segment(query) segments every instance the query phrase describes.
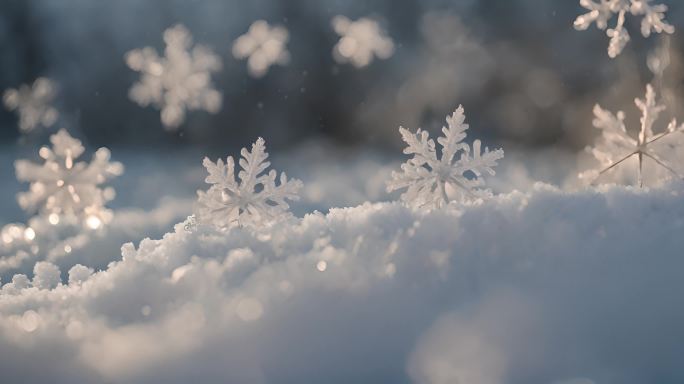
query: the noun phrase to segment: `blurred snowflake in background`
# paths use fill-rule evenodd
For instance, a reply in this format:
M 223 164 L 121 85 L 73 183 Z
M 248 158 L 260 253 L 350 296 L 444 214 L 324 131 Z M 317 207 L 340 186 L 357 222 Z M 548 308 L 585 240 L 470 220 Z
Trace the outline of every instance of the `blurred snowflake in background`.
M 242 149 L 239 164 L 241 169 L 238 174 L 239 182 L 235 179 L 234 170 L 235 166 L 233 158 L 229 156 L 225 163 L 220 159 L 215 163 L 205 157 L 203 163 L 209 174 L 205 181 L 211 185 L 208 191 L 198 191 L 198 204 L 197 221 L 202 224 L 210 224 L 222 229 L 228 229 L 235 226 L 245 226 L 255 228 L 266 225 L 289 216 L 289 206 L 285 200 L 297 200 L 299 191 L 302 187 L 301 181 L 294 179 L 289 180 L 284 172 L 280 174 L 280 184 L 276 185 L 277 172 L 273 170 L 266 174 L 261 174 L 269 167 L 268 154 L 265 150 L 265 142 L 261 137 L 252 146 L 251 152 L 245 148 Z
M 30 183 L 29 191 L 17 194 L 18 204 L 26 211 L 41 213 L 51 224 L 55 225 L 66 219 L 80 223 L 91 229 L 97 229 L 111 220 L 112 212 L 105 207 L 106 203 L 114 198 L 115 193 L 112 188 L 100 188 L 108 179 L 123 174 L 123 164 L 116 162 L 110 162 L 110 151 L 106 148 L 101 148 L 96 151 L 90 163 L 74 161 L 84 153 L 84 148 L 80 141 L 70 136 L 66 130 L 62 129 L 50 138 L 52 149 L 43 146 L 39 152 L 40 157 L 45 160 L 43 164 L 36 164 L 26 160 L 19 160 L 14 163 L 18 180 Z
M 472 155 L 470 146 L 461 141 L 467 137 L 466 130 L 470 127 L 465 122 L 464 108 L 460 106 L 447 120 L 447 126 L 442 128 L 443 136 L 437 139 L 442 148 L 440 159 L 437 153 L 434 140 L 429 139 L 428 132 L 420 129 L 414 134 L 402 127 L 399 128 L 402 138 L 408 145 L 403 152 L 414 157 L 401 166 L 402 172 L 392 172 L 392 179 L 388 184 L 388 192 L 406 188 L 406 192 L 401 195 L 402 200 L 412 206 L 429 209 L 439 208 L 453 201 L 467 201 L 491 196 L 491 191 L 480 188 L 484 185 L 483 174 L 495 175 L 493 168 L 504 155 L 503 149 L 497 149 L 490 152 L 487 148 L 481 153 L 481 143 L 478 139 L 473 142 Z M 459 153 L 461 158 L 454 160 Z
M 673 119 L 665 131 L 654 135 L 653 126 L 662 111 L 666 110 L 664 106 L 657 104 L 656 99 L 656 94 L 650 83 L 647 87 L 645 99 L 635 99 L 635 103 L 642 113 L 640 131 L 637 139 L 632 138 L 627 132 L 624 121 L 625 116 L 623 111 L 618 111 L 617 115 L 603 109 L 597 104 L 594 108 L 595 118 L 593 122 L 594 126 L 603 132 L 595 148 L 587 148 L 600 163 L 602 168 L 598 170 L 591 170 L 579 174 L 580 178 L 594 182 L 601 176 L 610 170 L 627 161 L 634 158 L 638 159 L 637 182 L 642 187 L 644 172 L 644 159 L 647 158 L 653 161 L 661 169 L 665 170 L 681 179 L 680 175 L 666 159 L 664 155 L 677 150 L 681 151 L 684 129 L 684 125 L 677 125 L 677 121 Z
M 41 126 L 48 128 L 56 123 L 58 116 L 58 112 L 51 104 L 56 95 L 56 87 L 53 81 L 47 78 L 42 77 L 35 80 L 32 86 L 26 85 L 22 85 L 17 89 L 9 89 L 4 92 L 3 101 L 8 110 L 17 110 L 19 117 L 19 127 L 22 132 L 27 133 L 32 131 Z
M 336 33 L 341 36 L 333 51 L 333 55 L 336 61 L 340 63 L 344 63 L 349 62 L 357 68 L 361 68 L 370 64 L 375 56 L 381 59 L 387 59 L 393 55 L 394 51 L 394 44 L 391 38 L 385 35 L 384 31 L 380 27 L 379 23 L 371 19 L 363 17 L 353 22 L 349 18 L 339 15 L 332 19 L 332 26 Z
M 287 50 L 286 45 L 289 39 L 289 32 L 285 27 L 278 25 L 272 27 L 264 20 L 256 20 L 249 28 L 247 33 L 239 37 L 234 41 L 232 49 L 233 56 L 237 59 L 247 59 L 247 65 L 249 74 L 255 78 L 259 78 L 264 76 L 272 65 L 277 64 L 284 65 L 288 63 L 290 59 L 290 55 Z
M 652 5 L 650 0 L 601 0 L 597 3 L 593 0 L 580 0 L 580 5 L 590 11 L 578 17 L 573 24 L 576 30 L 586 30 L 593 22 L 600 30 L 606 30 L 609 21 L 617 14 L 618 18 L 615 28 L 607 28 L 607 35 L 611 38 L 607 52 L 612 59 L 619 55 L 630 40 L 630 35 L 624 26 L 626 13 L 630 13 L 634 16 L 642 16 L 641 32 L 644 37 L 649 37 L 652 32 L 659 33 L 664 32 L 670 34 L 674 33 L 675 28 L 664 20 L 668 7 L 662 4 Z
M 142 74 L 141 80 L 132 86 L 129 92 L 129 98 L 144 107 L 152 105 L 161 110 L 161 121 L 167 130 L 176 130 L 184 122 L 186 110 L 205 110 L 211 113 L 217 113 L 221 108 L 222 94 L 214 88 L 211 79 L 211 73 L 222 69 L 221 59 L 208 47 L 201 45 L 193 45 L 192 37 L 187 28 L 180 24 L 164 31 L 163 37 L 166 44 L 165 57 L 159 57 L 156 51 L 150 47 L 132 50 L 125 55 L 126 64 L 132 69 Z

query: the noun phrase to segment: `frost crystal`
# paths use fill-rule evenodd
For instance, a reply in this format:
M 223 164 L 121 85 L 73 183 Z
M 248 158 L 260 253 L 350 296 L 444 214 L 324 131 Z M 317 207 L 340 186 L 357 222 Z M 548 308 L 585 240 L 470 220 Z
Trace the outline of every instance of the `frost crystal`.
M 387 187 L 388 192 L 406 188 L 406 192 L 400 196 L 403 201 L 413 206 L 429 209 L 439 208 L 454 200 L 462 202 L 490 196 L 492 192 L 481 188 L 484 184 L 483 173 L 495 175 L 493 168 L 504 155 L 503 149 L 497 149 L 490 152 L 487 147 L 482 153 L 480 140 L 474 140 L 472 151 L 469 145 L 461 141 L 466 138 L 466 131 L 469 127 L 465 122 L 464 108 L 460 106 L 454 113 L 446 118 L 447 126 L 442 128 L 443 136 L 436 140 L 441 146 L 441 158 L 438 158 L 434 140 L 429 139 L 428 132 L 420 129 L 414 134 L 402 127 L 399 128 L 402 138 L 408 145 L 403 152 L 414 156 L 401 166 L 402 172 L 393 172 Z
M 652 32 L 659 33 L 664 32 L 670 34 L 674 33 L 674 27 L 663 20 L 668 7 L 662 4 L 651 5 L 651 0 L 598 0 L 599 2 L 592 0 L 580 0 L 580 5 L 590 12 L 579 16 L 574 23 L 575 30 L 586 30 L 593 22 L 600 30 L 605 30 L 610 40 L 608 51 L 609 57 L 614 58 L 619 55 L 630 40 L 630 36 L 624 26 L 626 13 L 630 13 L 635 16 L 642 16 L 641 32 L 644 37 L 649 37 Z M 616 26 L 608 29 L 608 23 L 616 13 L 618 17 Z
M 220 159 L 215 163 L 207 158 L 202 162 L 209 174 L 204 181 L 212 185 L 207 192 L 198 191 L 198 204 L 197 221 L 202 224 L 210 224 L 222 229 L 228 229 L 235 226 L 244 226 L 256 228 L 271 223 L 289 215 L 289 206 L 285 200 L 298 200 L 298 192 L 302 186 L 301 181 L 294 179 L 289 181 L 285 173 L 280 174 L 280 184 L 276 185 L 276 171 L 272 170 L 266 174 L 261 174 L 271 165 L 266 160 L 269 154 L 265 152 L 265 141 L 260 137 L 252 146 L 251 152 L 244 147 L 241 152 L 242 157 L 239 161 L 240 170 L 238 174 L 239 182 L 235 178 L 234 170 L 235 166 L 233 158 L 229 156 L 225 163 Z
M 334 48 L 333 55 L 336 61 L 340 63 L 351 62 L 355 67 L 360 68 L 367 66 L 373 61 L 374 55 L 382 59 L 386 59 L 392 56 L 394 52 L 394 44 L 391 38 L 387 37 L 380 27 L 377 21 L 367 18 L 361 18 L 356 21 L 352 21 L 344 16 L 337 16 L 333 18 L 331 23 L 337 34 L 342 36 Z
M 166 44 L 165 57 L 159 57 L 156 51 L 150 47 L 132 50 L 126 54 L 125 59 L 128 66 L 135 71 L 141 72 L 141 80 L 132 86 L 129 92 L 129 98 L 144 107 L 152 105 L 161 110 L 161 121 L 167 130 L 175 130 L 184 122 L 186 110 L 205 110 L 211 113 L 216 113 L 221 109 L 222 97 L 221 93 L 214 89 L 211 80 L 211 73 L 219 71 L 222 67 L 220 58 L 207 47 L 200 45 L 193 46 L 191 33 L 182 25 L 177 25 L 164 31 L 163 37 Z
M 659 168 L 664 169 L 680 178 L 682 178 L 667 161 L 661 156 L 661 152 L 666 153 L 668 149 L 680 146 L 682 137 L 674 133 L 684 133 L 684 125 L 677 126 L 677 122 L 673 119 L 664 132 L 654 134 L 653 127 L 660 113 L 664 111 L 665 107 L 656 103 L 656 96 L 653 87 L 649 84 L 646 91 L 645 100 L 635 99 L 635 103 L 642 113 L 640 131 L 636 140 L 627 133 L 624 121 L 625 115 L 621 110 L 615 115 L 603 109 L 598 104 L 594 108 L 595 118 L 593 122 L 594 126 L 602 131 L 602 135 L 597 145 L 589 150 L 600 163 L 602 168 L 581 173 L 580 178 L 589 180 L 593 183 L 602 175 L 626 161 L 634 158 L 638 159 L 637 182 L 641 187 L 643 183 L 644 158 L 648 158 L 653 161 Z
M 289 36 L 287 29 L 282 26 L 277 25 L 272 28 L 265 20 L 256 20 L 249 28 L 247 33 L 239 37 L 234 41 L 232 49 L 233 56 L 237 59 L 247 59 L 248 73 L 255 78 L 263 77 L 268 71 L 270 67 L 275 64 L 285 65 L 289 62 L 290 56 L 286 46 Z
M 56 87 L 53 82 L 49 79 L 41 77 L 35 80 L 32 86 L 26 85 L 19 86 L 19 89 L 9 89 L 4 92 L 3 101 L 6 107 L 10 110 L 17 110 L 19 115 L 19 127 L 21 131 L 27 133 L 32 131 L 40 126 L 47 127 L 51 127 L 58 119 L 58 111 L 50 105 L 56 96 Z
M 105 207 L 105 203 L 113 199 L 115 191 L 111 188 L 101 188 L 100 186 L 109 179 L 123 173 L 122 163 L 110 162 L 110 151 L 104 147 L 96 151 L 90 163 L 74 161 L 85 152 L 80 141 L 72 137 L 63 129 L 51 136 L 52 149 L 45 147 L 40 148 L 39 154 L 44 161 L 43 165 L 24 160 L 16 161 L 15 166 L 18 180 L 30 183 L 29 191 L 18 194 L 17 198 L 20 205 L 24 210 L 42 213 L 50 223 L 56 225 L 65 217 L 74 219 L 92 229 L 96 229 L 111 220 L 112 212 Z

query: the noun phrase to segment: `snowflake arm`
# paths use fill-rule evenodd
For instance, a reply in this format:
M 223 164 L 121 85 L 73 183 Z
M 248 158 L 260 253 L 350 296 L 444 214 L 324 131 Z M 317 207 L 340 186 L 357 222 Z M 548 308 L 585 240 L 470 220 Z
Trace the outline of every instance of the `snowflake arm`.
M 237 182 L 234 172 L 235 163 L 232 157 L 228 157 L 225 164 L 220 159 L 215 163 L 205 157 L 203 163 L 209 174 L 205 181 L 212 185 L 206 192 L 198 191 L 198 201 L 197 218 L 200 223 L 210 224 L 222 229 L 229 229 L 236 226 L 257 227 L 268 225 L 289 215 L 289 206 L 285 200 L 297 200 L 302 184 L 299 180 L 289 180 L 284 172 L 280 174 L 280 183 L 276 185 L 277 173 L 274 169 L 266 174 L 261 174 L 269 167 L 268 154 L 265 150 L 265 141 L 260 137 L 252 146 L 252 150 L 242 149 Z
M 123 173 L 122 163 L 110 162 L 110 151 L 101 147 L 94 155 L 92 161 L 88 163 L 76 160 L 85 150 L 80 141 L 71 136 L 63 129 L 51 137 L 52 149 L 45 147 L 40 149 L 39 154 L 44 161 L 42 165 L 19 159 L 15 165 L 18 180 L 30 183 L 29 191 L 17 194 L 17 199 L 22 208 L 31 212 L 38 212 L 48 217 L 50 222 L 54 224 L 59 222 L 61 216 L 75 217 L 94 229 L 111 219 L 111 212 L 104 205 L 114 197 L 114 189 L 100 187 L 108 180 Z
M 190 32 L 183 25 L 177 25 L 164 31 L 165 51 L 161 58 L 153 48 L 147 47 L 130 51 L 125 56 L 126 64 L 133 70 L 141 73 L 141 79 L 130 88 L 128 97 L 142 107 L 151 105 L 161 110 L 161 120 L 166 129 L 175 130 L 184 122 L 187 110 L 205 110 L 210 113 L 216 113 L 220 110 L 222 99 L 221 93 L 214 89 L 211 79 L 211 74 L 222 69 L 221 59 L 209 48 L 201 45 L 194 45 Z
M 494 168 L 505 153 L 500 148 L 490 152 L 487 148 L 482 152 L 480 140 L 473 142 L 472 154 L 470 146 L 461 141 L 466 138 L 467 124 L 464 124 L 465 118 L 463 107 L 459 107 L 446 121 L 448 125 L 442 128 L 443 135 L 437 139 L 441 147 L 441 158 L 437 154 L 434 141 L 428 137 L 428 133 L 419 129 L 415 135 L 403 127 L 400 132 L 407 146 L 404 150 L 405 154 L 414 156 L 401 166 L 401 172 L 392 172 L 392 178 L 387 185 L 388 192 L 406 189 L 400 198 L 405 202 L 416 207 L 428 209 L 439 208 L 454 200 L 462 202 L 485 197 L 490 195 L 489 191 L 481 188 L 484 184 L 483 174 L 495 175 Z
M 17 89 L 9 89 L 4 92 L 3 97 L 3 101 L 7 109 L 17 111 L 19 115 L 19 127 L 21 131 L 26 133 L 34 130 L 40 126 L 49 127 L 56 123 L 58 116 L 57 110 L 51 105 L 56 95 L 56 86 L 50 79 L 41 77 L 35 80 L 31 86 L 23 85 Z

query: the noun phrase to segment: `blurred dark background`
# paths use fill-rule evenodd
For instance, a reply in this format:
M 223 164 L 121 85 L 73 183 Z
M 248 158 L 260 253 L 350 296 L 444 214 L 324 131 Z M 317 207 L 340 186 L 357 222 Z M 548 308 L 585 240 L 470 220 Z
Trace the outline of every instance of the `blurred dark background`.
M 607 56 L 608 37 L 594 27 L 581 33 L 571 27 L 575 18 L 586 11 L 574 0 L 383 0 L 361 1 L 316 0 L 128 0 L 106 1 L 80 0 L 3 0 L 0 4 L 0 90 L 32 82 L 37 76 L 47 76 L 58 82 L 60 121 L 51 131 L 63 126 L 93 146 L 127 147 L 131 149 L 193 147 L 211 153 L 242 146 L 263 135 L 273 150 L 321 138 L 340 147 L 370 146 L 381 150 L 400 146 L 397 126 L 438 130 L 446 114 L 462 103 L 475 137 L 485 138 L 492 144 L 524 149 L 555 147 L 571 150 L 580 150 L 593 138 L 591 107 L 598 102 L 611 110 L 624 109 L 630 120 L 639 119 L 632 103 L 652 77 L 645 62 L 649 51 L 660 43 L 657 35 L 645 40 L 639 33 L 639 19 L 629 17 L 627 25 L 633 39 L 619 58 L 611 61 Z M 149 45 L 163 51 L 162 31 L 178 22 L 188 26 L 196 42 L 208 45 L 223 59 L 223 71 L 213 76 L 215 87 L 224 93 L 223 109 L 215 115 L 202 111 L 190 112 L 178 133 L 163 130 L 157 109 L 140 107 L 126 97 L 129 88 L 140 76 L 126 67 L 123 57 L 127 51 Z M 395 55 L 387 60 L 376 60 L 363 70 L 334 62 L 331 52 L 338 39 L 329 22 L 338 13 L 356 19 L 365 15 L 379 20 L 396 45 Z M 248 77 L 245 62 L 232 58 L 231 45 L 257 18 L 284 25 L 291 32 L 288 46 L 292 59 L 288 66 L 274 66 L 261 80 Z M 662 1 L 671 7 L 666 19 L 678 29 L 671 42 L 672 62 L 666 83 L 676 95 L 681 95 L 680 41 L 677 37 L 684 22 L 684 5 L 679 1 Z M 20 139 L 16 115 L 3 109 L 0 113 L 0 144 L 44 141 L 50 132 L 40 131 Z

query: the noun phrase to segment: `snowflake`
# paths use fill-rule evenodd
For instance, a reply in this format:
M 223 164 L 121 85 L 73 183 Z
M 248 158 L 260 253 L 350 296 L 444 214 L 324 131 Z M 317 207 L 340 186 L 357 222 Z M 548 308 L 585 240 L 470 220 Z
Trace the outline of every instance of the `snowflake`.
M 447 126 L 442 128 L 443 136 L 436 140 L 441 146 L 441 158 L 438 158 L 434 140 L 430 139 L 428 133 L 420 129 L 414 134 L 402 127 L 399 128 L 402 138 L 408 145 L 403 152 L 414 156 L 401 166 L 402 172 L 392 172 L 392 178 L 387 187 L 388 192 L 406 188 L 406 192 L 400 196 L 403 201 L 414 206 L 429 209 L 439 208 L 454 200 L 461 202 L 491 196 L 491 191 L 480 188 L 484 185 L 483 174 L 495 175 L 493 168 L 504 155 L 503 149 L 497 149 L 490 152 L 486 147 L 482 153 L 480 140 L 474 140 L 472 151 L 469 145 L 461 141 L 466 138 L 466 130 L 470 127 L 465 123 L 464 107 L 460 106 L 454 113 L 446 118 Z M 456 159 L 460 152 L 460 158 Z
M 681 141 L 681 137 L 673 133 L 684 133 L 684 125 L 677 126 L 676 120 L 672 120 L 664 132 L 654 134 L 653 127 L 658 118 L 660 113 L 664 111 L 665 107 L 656 103 L 656 95 L 650 83 L 646 90 L 645 100 L 635 99 L 635 103 L 642 113 L 640 131 L 636 140 L 628 134 L 624 123 L 625 115 L 621 110 L 615 115 L 603 109 L 598 104 L 594 108 L 595 119 L 592 124 L 603 132 L 601 138 L 596 146 L 588 149 L 601 164 L 601 170 L 592 170 L 579 174 L 580 178 L 589 180 L 593 183 L 602 175 L 621 164 L 631 159 L 638 159 L 637 182 L 641 187 L 643 184 L 644 166 L 644 159 L 649 158 L 658 168 L 663 169 L 681 178 L 671 165 L 665 160 L 661 154 L 677 148 L 681 144 L 671 139 L 677 138 Z
M 276 171 L 272 170 L 266 174 L 261 174 L 271 165 L 266 160 L 269 154 L 265 152 L 265 141 L 260 137 L 252 146 L 251 152 L 244 147 L 241 152 L 242 157 L 239 161 L 240 170 L 238 174 L 239 182 L 235 178 L 234 170 L 235 166 L 233 158 L 229 156 L 225 163 L 220 159 L 215 163 L 205 157 L 203 163 L 209 174 L 205 181 L 211 185 L 208 191 L 198 191 L 198 203 L 197 222 L 204 224 L 211 224 L 222 229 L 228 229 L 235 226 L 245 226 L 254 228 L 274 222 L 289 215 L 289 207 L 285 200 L 298 200 L 298 192 L 302 186 L 301 181 L 294 179 L 289 181 L 285 173 L 280 174 L 280 184 L 276 185 Z
M 211 113 L 216 113 L 221 109 L 222 97 L 221 93 L 214 89 L 211 80 L 211 73 L 219 71 L 222 67 L 220 58 L 207 47 L 200 45 L 193 46 L 191 33 L 182 25 L 177 25 L 164 31 L 164 40 L 166 44 L 165 57 L 159 57 L 156 51 L 150 47 L 132 50 L 126 54 L 125 61 L 130 68 L 142 74 L 141 80 L 132 86 L 129 92 L 129 98 L 144 107 L 152 105 L 161 110 L 161 121 L 167 130 L 175 130 L 184 122 L 186 110 L 205 110 Z
M 332 25 L 337 34 L 342 36 L 334 48 L 333 55 L 336 61 L 340 63 L 351 62 L 355 67 L 360 68 L 367 66 L 373 61 L 374 55 L 382 59 L 387 59 L 393 55 L 394 51 L 394 44 L 391 38 L 387 37 L 380 27 L 377 21 L 367 18 L 361 18 L 356 21 L 352 21 L 346 17 L 338 15 L 332 19 Z
M 123 173 L 122 163 L 110 162 L 110 151 L 104 147 L 96 151 L 90 163 L 74 161 L 85 152 L 80 141 L 72 137 L 63 129 L 51 136 L 52 149 L 43 146 L 38 153 L 44 161 L 43 165 L 24 160 L 16 161 L 15 166 L 18 180 L 30 183 L 29 191 L 18 194 L 17 198 L 20 206 L 25 210 L 32 212 L 38 212 L 46 217 L 51 224 L 55 225 L 66 218 L 73 219 L 95 230 L 111 220 L 112 212 L 105 207 L 105 203 L 113 199 L 115 191 L 111 188 L 101 188 L 100 186 L 109 179 Z
M 19 127 L 21 131 L 27 133 L 32 131 L 40 126 L 47 127 L 51 127 L 58 119 L 58 111 L 50 105 L 56 96 L 56 87 L 50 79 L 41 77 L 35 80 L 32 86 L 26 85 L 19 86 L 19 89 L 9 89 L 4 92 L 3 99 L 5 106 L 10 110 L 17 110 L 19 115 Z
M 619 55 L 630 40 L 630 36 L 624 26 L 625 17 L 628 12 L 635 16 L 642 16 L 641 32 L 644 37 L 649 37 L 652 32 L 659 33 L 664 32 L 670 34 L 674 33 L 674 27 L 663 20 L 668 7 L 662 4 L 654 5 L 650 4 L 652 0 L 598 0 L 599 2 L 592 0 L 580 0 L 580 5 L 590 11 L 578 17 L 573 24 L 576 30 L 586 30 L 593 22 L 600 30 L 606 30 L 609 22 L 616 13 L 618 17 L 615 28 L 607 28 L 606 34 L 611 38 L 607 52 L 612 59 Z
M 270 66 L 276 64 L 284 65 L 289 62 L 290 56 L 286 48 L 286 44 L 289 38 L 289 34 L 286 28 L 279 26 L 270 27 L 266 21 L 262 20 L 256 20 L 249 28 L 248 32 L 235 40 L 232 49 L 233 56 L 237 59 L 243 59 L 247 58 L 247 63 L 249 74 L 256 78 L 262 77 L 267 73 Z

